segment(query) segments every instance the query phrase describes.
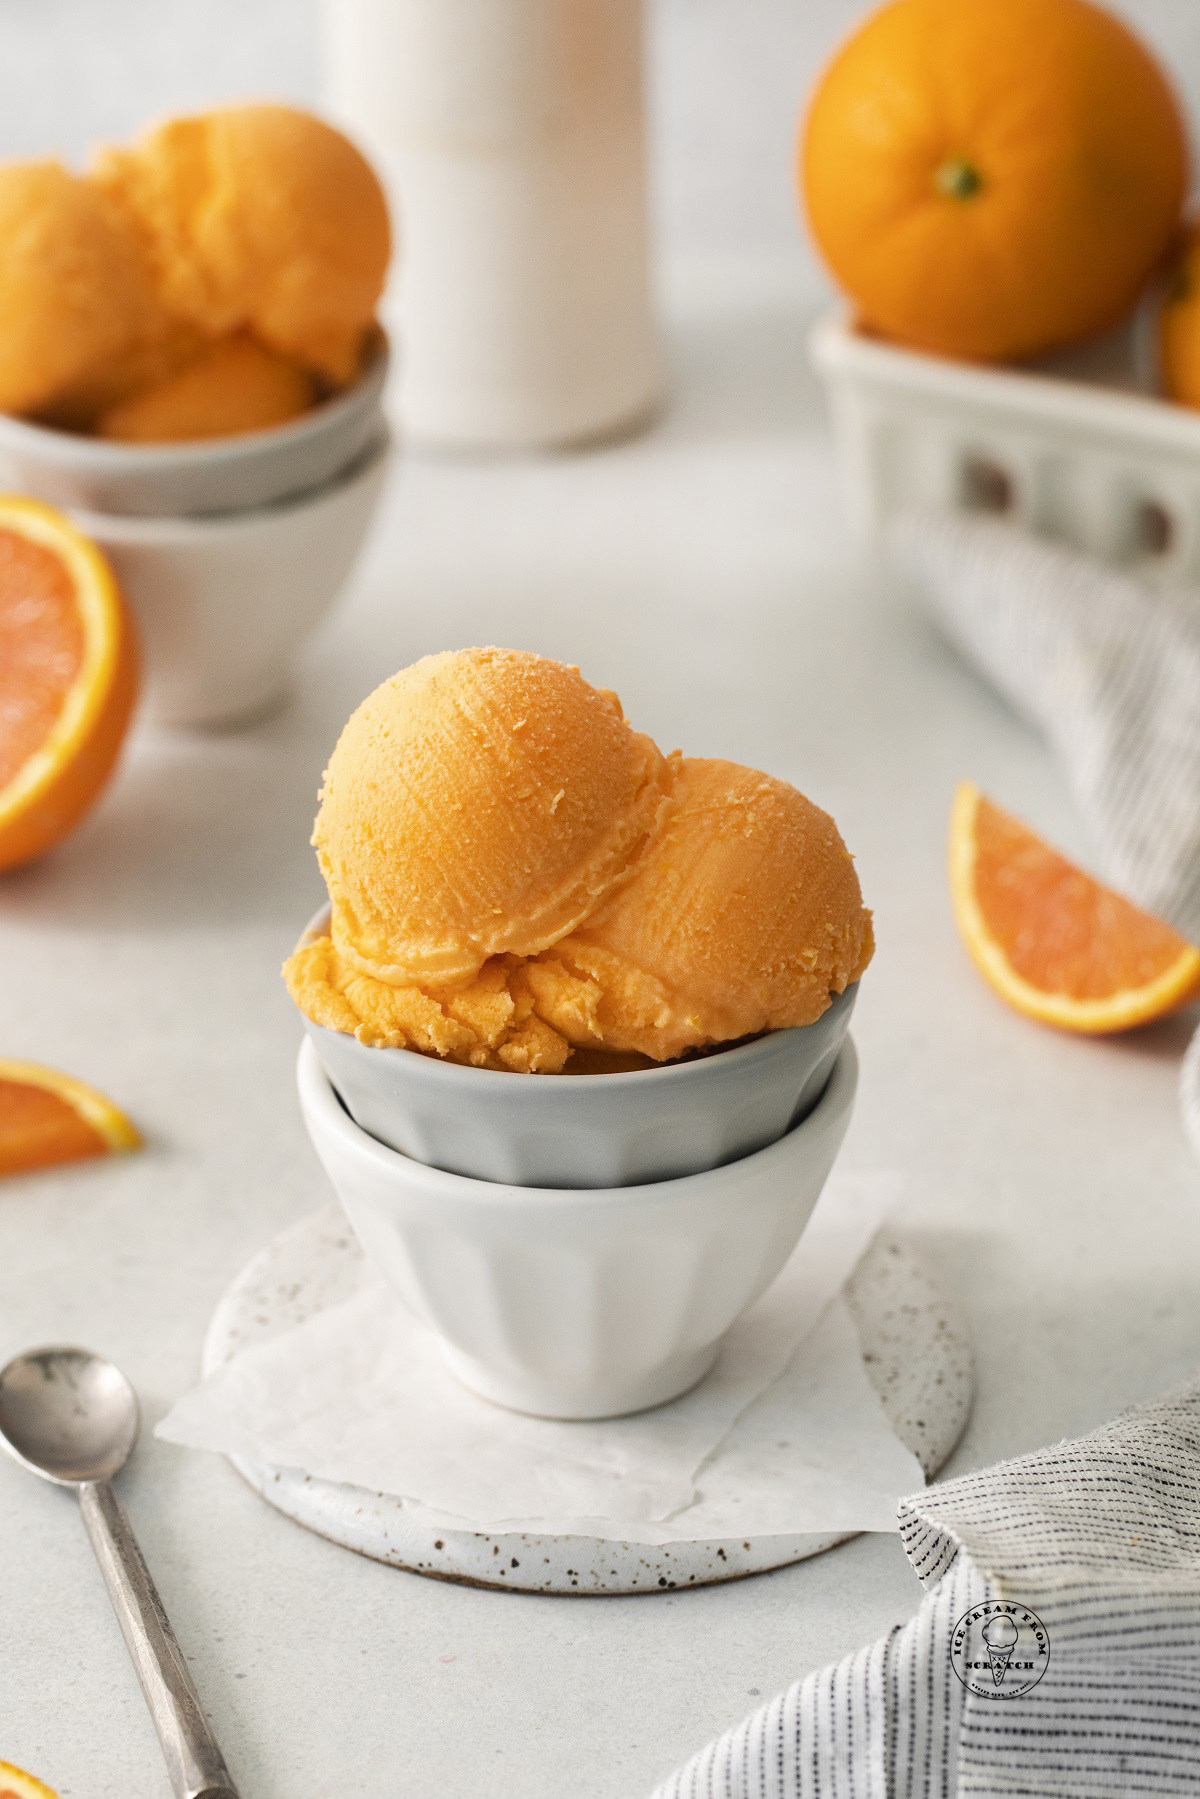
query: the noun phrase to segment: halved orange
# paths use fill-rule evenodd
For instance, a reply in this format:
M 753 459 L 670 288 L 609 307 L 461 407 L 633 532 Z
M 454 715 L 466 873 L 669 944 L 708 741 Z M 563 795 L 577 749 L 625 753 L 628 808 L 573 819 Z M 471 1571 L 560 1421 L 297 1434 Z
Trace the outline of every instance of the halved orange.
M 57 1795 L 44 1783 L 7 1762 L 0 1761 L 0 1799 L 58 1799 Z
M 1088 1034 L 1120 1032 L 1159 1017 L 1200 995 L 1200 952 L 1170 927 L 1087 875 L 966 782 L 958 787 L 952 808 L 949 844 L 950 889 L 955 918 L 966 947 L 984 977 L 1001 997 L 1030 1017 L 1065 1030 Z
M 53 846 L 75 826 L 93 804 L 112 771 L 131 717 L 138 679 L 136 644 L 129 616 L 110 567 L 98 549 L 55 509 L 26 498 L 0 496 L 0 869 L 26 862 Z
M 129 1119 L 101 1093 L 70 1076 L 33 1063 L 0 1059 L 0 1176 L 24 1172 L 87 1157 L 135 1150 L 141 1146 L 141 1137 Z

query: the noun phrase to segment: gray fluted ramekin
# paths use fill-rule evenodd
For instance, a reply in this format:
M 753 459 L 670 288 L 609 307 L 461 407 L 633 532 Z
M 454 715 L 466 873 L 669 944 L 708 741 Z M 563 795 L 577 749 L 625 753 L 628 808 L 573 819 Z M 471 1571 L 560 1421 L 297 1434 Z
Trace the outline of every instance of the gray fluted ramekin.
M 404 1049 L 368 1048 L 349 1035 L 304 1021 L 323 1068 L 351 1117 L 368 1135 L 417 1161 L 456 1174 L 523 1187 L 610 1188 L 689 1176 L 738 1160 L 779 1139 L 819 1101 L 846 1035 L 857 992 L 855 983 L 812 1026 L 772 1032 L 723 1052 L 634 1072 L 581 1075 L 527 1075 L 462 1066 Z M 308 930 L 327 929 L 327 912 L 320 913 Z
M 113 442 L 55 429 L 8 415 L 0 415 L 0 486 L 58 505 L 112 515 L 183 517 L 246 511 L 280 502 L 318 488 L 343 473 L 382 432 L 382 394 L 388 373 L 388 346 L 383 336 L 355 384 L 295 419 L 271 428 L 216 439 L 144 444 Z

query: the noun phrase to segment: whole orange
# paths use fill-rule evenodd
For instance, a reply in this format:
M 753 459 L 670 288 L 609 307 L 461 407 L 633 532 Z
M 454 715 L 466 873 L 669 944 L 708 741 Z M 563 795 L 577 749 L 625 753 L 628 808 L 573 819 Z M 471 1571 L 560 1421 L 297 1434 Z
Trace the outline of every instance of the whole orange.
M 1163 390 L 1172 398 L 1190 406 L 1200 407 L 1200 224 L 1193 224 L 1180 246 L 1177 259 L 1164 295 L 1159 321 L 1159 356 Z
M 1087 0 L 895 0 L 866 21 L 841 49 L 819 83 L 801 138 L 800 177 L 812 231 L 836 278 L 858 305 L 864 323 L 901 340 L 944 354 L 989 360 L 1029 355 L 1114 324 L 1130 306 L 1174 233 L 1188 180 L 1188 145 L 1178 103 L 1158 63 L 1123 24 Z

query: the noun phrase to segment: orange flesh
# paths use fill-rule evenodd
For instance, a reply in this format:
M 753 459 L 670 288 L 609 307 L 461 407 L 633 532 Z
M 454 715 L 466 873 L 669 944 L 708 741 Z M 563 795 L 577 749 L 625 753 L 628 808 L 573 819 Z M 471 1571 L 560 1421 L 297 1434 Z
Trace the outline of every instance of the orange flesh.
M 0 1174 L 11 1174 L 107 1153 L 109 1145 L 58 1093 L 31 1083 L 0 1079 Z M 9 1799 L 9 1795 L 0 1790 L 0 1799 Z
M 975 825 L 975 895 L 988 931 L 1003 951 L 1013 971 L 1041 992 L 1066 994 L 1073 999 L 1103 999 L 1115 993 L 1143 988 L 1167 971 L 1189 947 L 1185 939 L 1158 920 L 1097 883 L 984 798 L 980 798 Z
M 0 791 L 15 777 L 31 755 L 41 747 L 58 717 L 84 658 L 85 640 L 74 589 L 66 568 L 53 552 L 12 531 L 0 528 Z

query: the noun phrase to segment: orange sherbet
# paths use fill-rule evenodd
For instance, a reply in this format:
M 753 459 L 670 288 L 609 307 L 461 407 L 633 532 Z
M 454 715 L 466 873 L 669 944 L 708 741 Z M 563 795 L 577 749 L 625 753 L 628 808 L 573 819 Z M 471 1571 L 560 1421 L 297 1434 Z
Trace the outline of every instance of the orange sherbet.
M 477 649 L 428 657 L 379 687 L 353 714 L 329 762 L 314 837 L 332 903 L 331 932 L 306 939 L 284 968 L 291 995 L 309 1019 L 375 1046 L 412 1049 L 472 1065 L 526 1072 L 559 1072 L 575 1049 L 672 1059 L 690 1050 L 815 1021 L 869 963 L 874 938 L 852 862 L 833 821 L 788 784 L 728 762 L 666 757 L 627 724 L 615 695 L 588 687 L 575 669 L 521 652 Z
M 236 334 L 207 347 L 195 359 L 105 411 L 96 423 L 97 436 L 128 442 L 189 441 L 242 434 L 279 425 L 305 413 L 317 400 L 313 378 L 294 362 L 265 347 L 246 334 Z
M 474 649 L 426 657 L 383 684 L 353 713 L 330 759 L 313 840 L 332 901 L 334 946 L 351 967 L 386 983 L 465 984 L 494 955 L 535 956 L 582 923 L 630 867 L 655 825 L 669 782 L 669 766 L 651 740 L 631 730 L 614 695 L 590 687 L 575 669 L 524 652 Z
M 119 206 L 141 236 L 167 310 L 211 337 L 248 329 L 265 344 L 335 383 L 354 378 L 384 283 L 391 248 L 388 212 L 382 189 L 370 165 L 342 133 L 307 113 L 275 105 L 249 105 L 168 121 L 128 148 L 109 148 L 96 159 L 92 180 Z
M 285 978 L 295 1003 L 314 1023 L 351 1034 L 370 1047 L 413 1049 L 459 1063 L 524 1073 L 557 1073 L 573 1052 L 566 1038 L 537 1016 L 519 957 L 491 957 L 471 980 L 456 986 L 390 984 L 357 972 L 340 954 L 328 935 L 304 941 L 285 966 Z
M 814 1022 L 846 987 L 861 976 L 873 952 L 871 917 L 864 907 L 853 862 L 832 819 L 791 786 L 754 770 L 720 760 L 684 759 L 678 767 L 669 813 L 631 876 L 584 924 L 528 966 L 526 974 L 538 1014 L 574 1044 L 641 1052 L 660 1062 L 691 1049 Z
M 0 166 L 0 412 L 37 415 L 68 424 L 86 422 L 94 411 L 156 371 L 170 331 L 136 235 L 120 211 L 97 189 L 53 161 Z

